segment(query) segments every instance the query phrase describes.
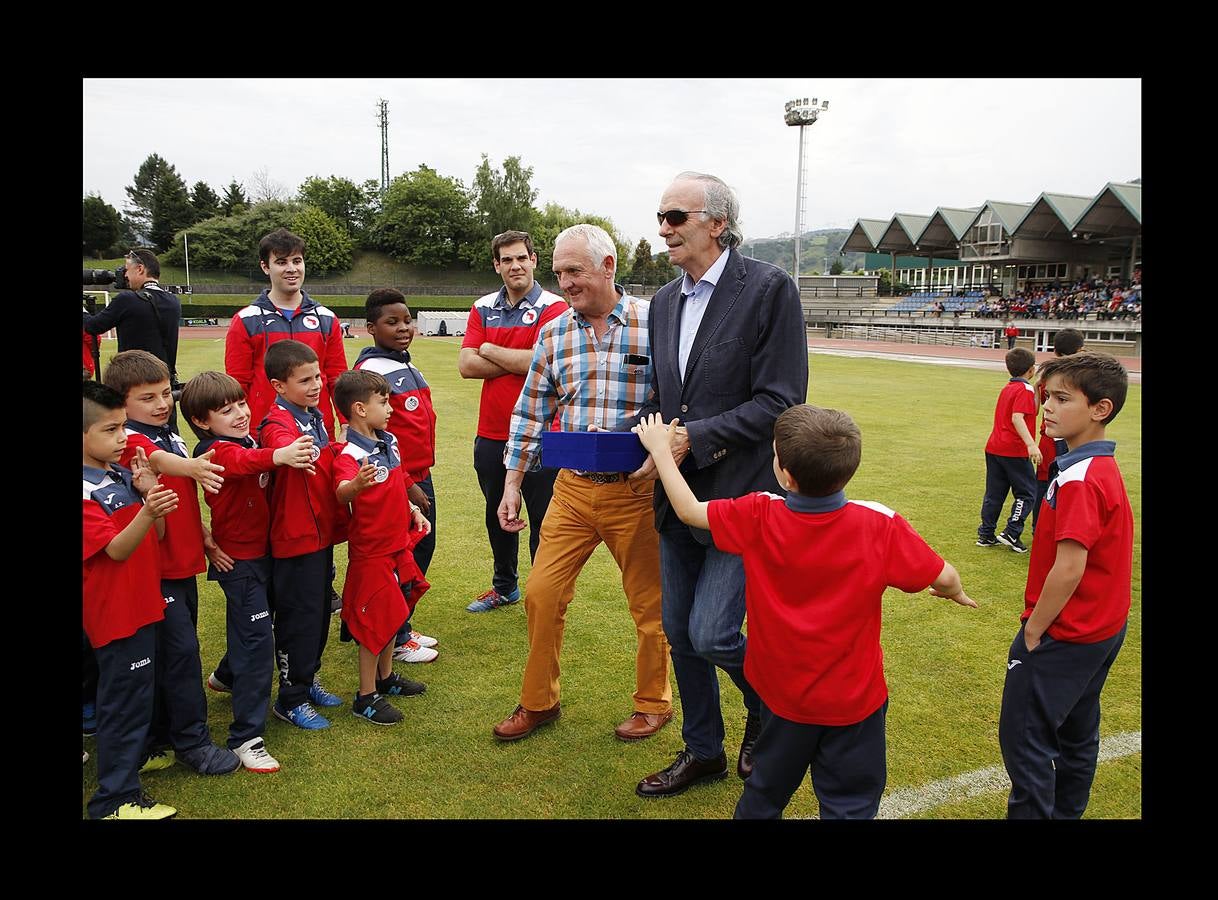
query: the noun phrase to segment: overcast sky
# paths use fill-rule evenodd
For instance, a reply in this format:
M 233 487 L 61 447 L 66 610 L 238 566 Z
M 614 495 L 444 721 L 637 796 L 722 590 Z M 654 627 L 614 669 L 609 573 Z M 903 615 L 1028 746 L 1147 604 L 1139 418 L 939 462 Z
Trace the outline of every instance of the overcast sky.
M 655 213 L 662 190 L 679 170 L 692 169 L 716 174 L 738 190 L 746 239 L 794 231 L 798 130 L 783 123 L 784 102 L 799 97 L 828 99 L 831 107 L 808 131 L 805 228 L 850 227 L 857 218 L 889 219 L 896 212 L 930 214 L 938 206 L 976 207 L 987 200 L 1031 202 L 1043 191 L 1094 196 L 1107 183 L 1141 177 L 1141 85 L 1139 79 L 516 79 L 503 83 L 480 79 L 97 79 L 83 80 L 83 193 L 97 193 L 121 211 L 138 165 L 153 152 L 172 162 L 189 186 L 203 179 L 220 195 L 233 177 L 246 186 L 259 169 L 293 192 L 309 175 L 341 175 L 358 183 L 381 174 L 377 99 L 389 103 L 389 153 L 391 177 L 427 165 L 468 185 L 484 152 L 496 166 L 513 154 L 533 168 L 538 208 L 551 201 L 610 218 L 631 245 L 644 236 L 657 248 Z M 131 128 L 135 109 L 141 110 L 139 130 Z

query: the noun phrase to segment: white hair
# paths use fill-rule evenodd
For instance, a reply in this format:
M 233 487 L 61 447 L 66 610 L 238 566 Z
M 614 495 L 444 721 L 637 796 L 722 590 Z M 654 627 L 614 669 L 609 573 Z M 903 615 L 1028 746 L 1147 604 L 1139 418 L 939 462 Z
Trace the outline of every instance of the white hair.
M 558 234 L 554 243 L 555 248 L 566 239 L 577 236 L 582 237 L 586 243 L 590 260 L 596 268 L 600 267 L 603 260 L 606 256 L 613 258 L 613 274 L 615 273 L 618 253 L 615 245 L 609 234 L 602 228 L 596 225 L 588 223 L 581 223 L 569 227 Z
M 720 247 L 726 249 L 739 246 L 743 240 L 743 232 L 739 222 L 739 202 L 733 190 L 721 179 L 715 176 L 692 171 L 686 171 L 678 174 L 674 180 L 689 180 L 701 183 L 704 189 L 704 218 L 725 219 L 727 224 L 717 240 Z

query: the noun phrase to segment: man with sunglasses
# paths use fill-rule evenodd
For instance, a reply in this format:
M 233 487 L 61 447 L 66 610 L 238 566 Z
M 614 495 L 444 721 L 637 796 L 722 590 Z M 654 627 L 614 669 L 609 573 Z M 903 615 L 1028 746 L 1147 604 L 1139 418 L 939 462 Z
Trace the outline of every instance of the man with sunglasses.
M 649 326 L 654 365 L 654 397 L 641 414 L 659 411 L 666 422 L 681 421 L 673 448 L 674 459 L 698 500 L 734 498 L 756 490 L 782 494 L 772 467 L 773 424 L 783 410 L 806 401 L 808 378 L 806 333 L 798 289 L 792 278 L 778 267 L 742 256 L 736 249 L 742 241 L 738 201 L 733 191 L 717 176 L 683 171 L 665 191 L 660 201 L 659 229 L 672 263 L 685 274 L 657 291 L 650 308 Z M 644 778 L 635 789 L 641 797 L 672 796 L 693 785 L 726 777 L 727 767 L 716 665 L 725 671 L 743 695 L 747 715 L 737 768 L 742 779 L 752 771 L 752 749 L 760 729 L 761 701 L 743 675 L 746 638 L 741 632 L 745 611 L 742 557 L 717 550 L 708 531 L 685 526 L 673 511 L 661 484 L 655 485 L 655 525 L 660 534 L 662 615 L 682 704 L 684 748 L 669 767 Z M 630 478 L 656 478 L 654 463 L 650 459 Z

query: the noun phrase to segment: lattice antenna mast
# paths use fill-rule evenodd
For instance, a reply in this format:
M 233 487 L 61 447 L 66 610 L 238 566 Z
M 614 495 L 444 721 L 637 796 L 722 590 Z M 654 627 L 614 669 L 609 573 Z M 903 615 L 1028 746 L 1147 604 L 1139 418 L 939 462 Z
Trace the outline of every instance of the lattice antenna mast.
M 389 187 L 388 124 L 388 105 L 386 100 L 380 99 L 378 103 L 378 112 L 377 116 L 381 133 L 381 164 L 380 191 L 383 196 Z

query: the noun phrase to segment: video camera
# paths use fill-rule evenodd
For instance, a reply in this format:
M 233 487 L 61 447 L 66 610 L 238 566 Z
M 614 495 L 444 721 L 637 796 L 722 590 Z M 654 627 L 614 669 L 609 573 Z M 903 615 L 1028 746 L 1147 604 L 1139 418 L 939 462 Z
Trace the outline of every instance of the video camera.
M 82 275 L 82 285 L 108 285 L 113 283 L 117 290 L 126 290 L 130 287 L 126 277 L 125 265 L 120 265 L 113 271 L 106 270 L 84 269 Z

